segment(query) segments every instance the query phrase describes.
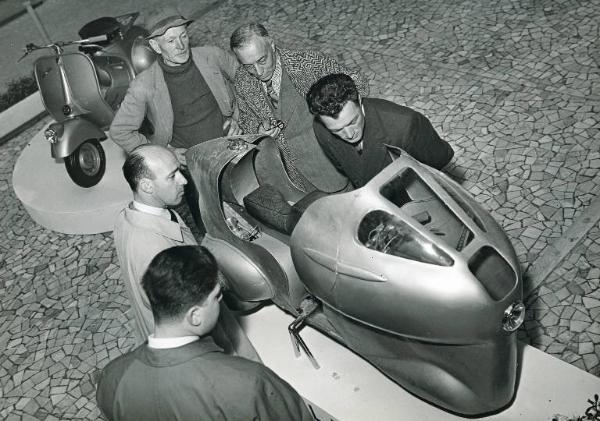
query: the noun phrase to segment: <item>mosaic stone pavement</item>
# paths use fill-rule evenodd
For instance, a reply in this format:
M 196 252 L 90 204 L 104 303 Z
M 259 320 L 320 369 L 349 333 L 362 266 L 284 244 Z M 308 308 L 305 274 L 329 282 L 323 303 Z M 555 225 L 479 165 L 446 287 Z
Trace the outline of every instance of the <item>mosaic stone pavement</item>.
M 572 251 L 557 269 L 542 285 L 531 293 L 526 302 L 527 310 L 527 317 L 520 335 L 522 339 L 528 340 L 533 346 L 600 377 L 600 288 L 599 284 L 600 272 L 600 227 L 598 223 Z
M 502 225 L 516 248 L 524 273 L 551 241 L 561 237 L 597 195 L 600 188 L 599 116 L 600 107 L 599 44 L 600 1 L 555 0 L 522 1 L 500 0 L 495 2 L 423 0 L 325 2 L 321 1 L 228 0 L 199 18 L 190 27 L 194 44 L 213 43 L 227 48 L 229 34 L 241 21 L 262 20 L 281 45 L 291 48 L 314 48 L 327 52 L 350 66 L 361 67 L 370 77 L 372 95 L 387 98 L 425 113 L 457 152 L 450 170 Z M 4 234 L 0 246 L 0 380 L 0 419 L 99 419 L 94 400 L 95 379 L 100 368 L 133 345 L 127 299 L 119 278 L 119 269 L 110 234 L 71 236 L 51 232 L 35 224 L 12 193 L 11 175 L 16 158 L 31 136 L 43 127 L 43 121 L 0 147 L 0 223 Z M 535 346 L 593 374 L 600 375 L 600 227 L 597 223 L 544 283 L 527 296 L 527 319 L 518 336 Z

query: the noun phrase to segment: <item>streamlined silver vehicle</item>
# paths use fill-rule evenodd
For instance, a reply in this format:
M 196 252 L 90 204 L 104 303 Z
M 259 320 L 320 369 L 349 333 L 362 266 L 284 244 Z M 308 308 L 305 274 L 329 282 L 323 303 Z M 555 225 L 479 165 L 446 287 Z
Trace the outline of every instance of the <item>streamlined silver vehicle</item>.
M 363 357 L 408 391 L 451 412 L 474 415 L 496 411 L 510 404 L 515 391 L 518 367 L 516 332 L 524 317 L 521 271 L 513 248 L 499 225 L 456 183 L 442 173 L 421 164 L 399 150 L 390 151 L 396 159 L 364 187 L 353 191 L 331 195 L 315 192 L 305 195 L 294 188 L 286 175 L 272 138 L 245 137 L 216 139 L 196 146 L 187 151 L 187 162 L 200 193 L 200 206 L 207 233 L 202 243 L 214 253 L 227 280 L 229 293 L 240 303 L 256 303 L 269 300 L 296 317 L 289 330 L 297 355 L 302 349 L 318 368 L 318 353 L 302 340 L 298 330 L 307 322 Z

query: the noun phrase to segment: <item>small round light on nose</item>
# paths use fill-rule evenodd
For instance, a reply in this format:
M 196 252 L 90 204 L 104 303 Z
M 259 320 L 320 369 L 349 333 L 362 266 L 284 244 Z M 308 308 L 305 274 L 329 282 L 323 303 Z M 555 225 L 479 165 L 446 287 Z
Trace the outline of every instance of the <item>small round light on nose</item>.
M 513 332 L 519 328 L 522 324 L 524 320 L 525 316 L 525 307 L 523 303 L 518 301 L 511 304 L 504 312 L 502 323 L 502 329 L 508 332 Z
M 53 128 L 49 128 L 45 130 L 44 134 L 47 141 L 53 144 L 58 142 L 58 135 L 55 130 L 51 129 Z

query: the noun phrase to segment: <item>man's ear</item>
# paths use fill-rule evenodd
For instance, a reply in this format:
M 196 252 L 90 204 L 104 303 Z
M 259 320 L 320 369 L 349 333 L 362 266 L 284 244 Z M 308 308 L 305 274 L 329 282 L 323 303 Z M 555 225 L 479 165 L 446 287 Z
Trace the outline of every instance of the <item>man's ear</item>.
M 149 42 L 150 47 L 158 54 L 160 55 L 161 53 L 161 49 L 159 45 L 155 39 L 150 39 Z
M 203 323 L 206 316 L 204 311 L 204 307 L 201 305 L 193 305 L 186 313 L 186 319 L 189 324 L 196 327 L 200 326 Z
M 154 187 L 152 182 L 153 181 L 148 178 L 142 178 L 139 182 L 138 186 L 138 190 L 139 190 L 147 194 L 153 194 Z

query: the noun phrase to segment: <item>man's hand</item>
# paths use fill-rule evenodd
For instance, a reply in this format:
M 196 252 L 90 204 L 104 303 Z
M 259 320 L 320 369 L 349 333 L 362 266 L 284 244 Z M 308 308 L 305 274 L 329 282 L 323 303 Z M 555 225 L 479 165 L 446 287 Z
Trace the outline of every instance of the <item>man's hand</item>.
M 187 166 L 186 161 L 185 154 L 187 150 L 186 148 L 176 148 L 172 147 L 169 145 L 167 145 L 168 149 L 172 151 L 181 165 L 181 166 L 185 167 Z
M 263 120 L 259 126 L 258 131 L 259 134 L 263 134 L 274 138 L 278 136 L 281 131 L 281 129 L 277 126 L 271 126 L 270 122 L 267 120 Z
M 232 118 L 228 118 L 223 125 L 223 132 L 226 133 L 226 136 L 235 136 L 242 135 L 243 131 L 236 120 Z

